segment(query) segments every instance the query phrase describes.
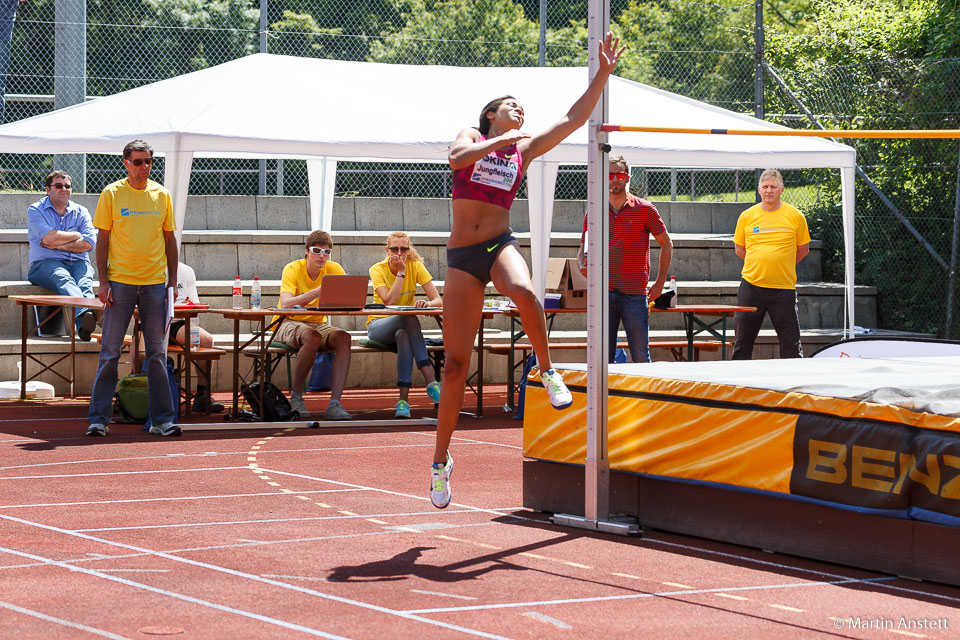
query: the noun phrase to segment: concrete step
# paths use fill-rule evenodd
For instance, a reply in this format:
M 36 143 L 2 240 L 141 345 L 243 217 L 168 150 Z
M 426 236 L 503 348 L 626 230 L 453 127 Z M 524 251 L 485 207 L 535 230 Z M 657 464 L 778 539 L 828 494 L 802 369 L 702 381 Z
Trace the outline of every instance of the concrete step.
M 278 278 L 287 262 L 303 257 L 303 246 L 309 232 L 235 230 L 231 231 L 184 231 L 182 238 L 182 260 L 191 265 L 200 279 L 211 280 L 233 279 L 237 274 L 250 280 L 255 275 Z M 674 252 L 670 272 L 681 281 L 703 278 L 707 274 L 717 280 L 738 279 L 743 263 L 735 254 L 731 235 L 707 233 L 673 233 Z M 371 265 L 383 259 L 385 234 L 379 231 L 341 231 L 332 232 L 334 243 L 333 259 L 343 265 L 348 273 L 366 273 Z M 0 263 L 0 281 L 26 280 L 28 273 L 28 243 L 26 229 L 0 230 L 0 251 L 11 258 Z M 431 273 L 440 281 L 446 277 L 446 245 L 448 232 L 411 232 L 411 238 Z M 575 257 L 579 246 L 580 232 L 554 232 L 551 236 L 550 256 L 555 257 Z M 816 240 L 811 243 L 811 255 L 797 267 L 800 281 L 819 281 L 821 277 L 820 259 L 821 243 Z M 530 264 L 530 233 L 516 232 L 522 253 Z M 651 241 L 651 264 L 655 274 L 659 257 L 659 246 Z
M 188 197 L 184 225 L 184 230 L 242 230 L 246 229 L 302 231 L 310 229 L 310 199 L 302 196 L 232 196 L 194 195 Z M 450 200 L 425 198 L 336 198 L 334 202 L 332 227 L 336 229 L 389 232 L 394 230 L 450 232 L 452 217 Z M 754 203 L 670 202 L 654 201 L 670 233 L 733 233 L 738 214 Z M 26 211 L 29 206 L 43 197 L 44 193 L 0 193 L 0 228 L 22 228 L 26 226 Z M 557 200 L 554 207 L 553 230 L 565 232 L 580 232 L 586 202 L 579 200 Z M 516 232 L 530 231 L 528 200 L 516 200 L 511 209 L 511 223 Z M 73 199 L 94 213 L 100 194 L 73 194 Z

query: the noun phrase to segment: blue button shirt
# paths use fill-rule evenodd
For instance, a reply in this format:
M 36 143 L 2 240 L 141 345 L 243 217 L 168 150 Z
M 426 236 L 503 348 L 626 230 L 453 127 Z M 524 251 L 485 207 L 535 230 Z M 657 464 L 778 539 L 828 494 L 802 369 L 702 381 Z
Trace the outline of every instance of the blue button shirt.
M 66 213 L 62 217 L 51 203 L 49 197 L 46 196 L 29 207 L 27 217 L 29 249 L 28 260 L 31 266 L 34 262 L 47 259 L 54 259 L 66 261 L 84 260 L 90 262 L 89 252 L 78 253 L 41 247 L 40 242 L 43 237 L 52 230 L 79 232 L 86 241 L 95 246 L 97 233 L 88 210 L 84 207 L 72 201 L 68 201 Z

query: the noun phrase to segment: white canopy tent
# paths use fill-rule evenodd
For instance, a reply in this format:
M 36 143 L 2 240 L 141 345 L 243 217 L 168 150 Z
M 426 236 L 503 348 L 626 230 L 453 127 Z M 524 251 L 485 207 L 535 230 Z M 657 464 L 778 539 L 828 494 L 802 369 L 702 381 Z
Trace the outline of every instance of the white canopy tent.
M 391 65 L 258 54 L 0 127 L 0 153 L 118 153 L 129 140 L 144 138 L 166 159 L 164 183 L 173 192 L 178 229 L 182 229 L 192 161 L 195 156 L 307 159 L 313 228 L 331 229 L 334 179 L 337 159 L 446 162 L 447 148 L 459 130 L 477 122 L 480 108 L 496 95 L 514 94 L 526 108 L 525 130 L 536 132 L 560 118 L 585 89 L 589 76 L 584 68 L 475 68 Z M 835 168 L 841 170 L 849 330 L 854 326 L 853 279 L 854 149 L 823 139 L 807 138 L 629 133 L 612 133 L 609 139 L 613 148 L 635 166 L 694 168 Z M 610 121 L 618 124 L 723 129 L 777 129 L 782 127 L 613 76 L 609 86 Z M 583 127 L 527 169 L 534 280 L 539 292 L 544 290 L 555 184 L 559 163 L 586 163 L 587 127 Z

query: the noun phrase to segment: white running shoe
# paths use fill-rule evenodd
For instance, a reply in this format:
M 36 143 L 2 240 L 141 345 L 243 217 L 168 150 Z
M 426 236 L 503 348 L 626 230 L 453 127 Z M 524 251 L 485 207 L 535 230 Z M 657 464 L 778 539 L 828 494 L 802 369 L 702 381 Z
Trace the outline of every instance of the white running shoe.
M 448 451 L 446 464 L 434 463 L 431 466 L 430 496 L 432 504 L 439 509 L 445 508 L 450 502 L 452 498 L 452 490 L 450 480 L 453 468 L 453 459 Z
M 541 381 L 548 394 L 552 406 L 556 409 L 564 409 L 572 405 L 572 395 L 565 385 L 561 374 L 552 369 L 545 371 L 541 372 Z

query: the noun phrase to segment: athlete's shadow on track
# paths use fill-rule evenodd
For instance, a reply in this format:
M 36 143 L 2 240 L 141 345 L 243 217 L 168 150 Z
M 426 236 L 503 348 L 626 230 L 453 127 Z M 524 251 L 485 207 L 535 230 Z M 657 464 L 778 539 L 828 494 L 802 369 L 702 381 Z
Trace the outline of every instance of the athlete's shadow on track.
M 494 559 L 477 559 L 444 566 L 421 564 L 417 563 L 423 552 L 433 550 L 435 547 L 415 547 L 387 559 L 359 565 L 337 566 L 326 579 L 331 582 L 367 582 L 404 580 L 411 577 L 416 577 L 436 582 L 449 583 L 472 579 L 496 570 L 523 570 L 527 568 Z M 458 571 L 459 568 L 477 564 L 486 560 L 491 563 L 484 567 L 467 571 Z

